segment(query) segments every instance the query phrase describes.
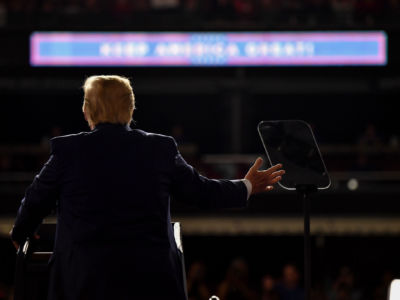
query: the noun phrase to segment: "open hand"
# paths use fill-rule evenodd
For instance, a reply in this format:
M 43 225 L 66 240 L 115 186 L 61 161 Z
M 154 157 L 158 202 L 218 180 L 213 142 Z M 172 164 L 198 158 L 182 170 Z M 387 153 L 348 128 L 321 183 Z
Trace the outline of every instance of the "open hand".
M 281 170 L 283 164 L 278 164 L 266 170 L 259 170 L 263 162 L 262 158 L 259 156 L 253 165 L 246 174 L 245 178 L 251 182 L 252 186 L 252 194 L 256 194 L 262 192 L 269 191 L 273 189 L 273 185 L 282 179 L 282 175 L 285 174 L 285 170 Z

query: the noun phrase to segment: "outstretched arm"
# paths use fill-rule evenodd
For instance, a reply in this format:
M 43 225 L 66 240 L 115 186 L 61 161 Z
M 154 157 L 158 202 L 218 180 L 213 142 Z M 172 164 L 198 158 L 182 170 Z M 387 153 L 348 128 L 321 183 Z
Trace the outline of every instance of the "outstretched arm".
M 272 189 L 273 184 L 279 181 L 284 173 L 280 164 L 264 171 L 258 171 L 262 163 L 262 159 L 258 158 L 255 163 L 250 169 L 245 178 L 251 184 L 246 184 L 241 180 L 218 180 L 210 179 L 199 174 L 193 167 L 186 163 L 174 144 L 174 150 L 175 152 L 174 159 L 172 189 L 172 195 L 184 201 L 203 208 L 225 208 L 244 207 L 247 205 L 247 201 L 249 194 L 254 194 L 264 191 L 268 191 Z
M 242 180 L 220 180 L 210 179 L 199 174 L 197 170 L 188 164 L 183 158 L 180 153 L 176 150 L 173 166 L 172 183 L 171 195 L 179 200 L 201 208 L 232 208 L 245 207 L 247 203 L 248 192 L 246 186 Z

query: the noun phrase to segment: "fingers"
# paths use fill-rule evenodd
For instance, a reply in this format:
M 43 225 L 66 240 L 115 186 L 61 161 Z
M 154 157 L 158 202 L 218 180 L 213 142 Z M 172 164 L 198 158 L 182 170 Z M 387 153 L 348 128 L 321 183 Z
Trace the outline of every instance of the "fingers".
M 270 180 L 270 183 L 273 184 L 274 184 L 281 180 L 283 178 L 280 176 L 278 176 Z
M 263 163 L 263 159 L 260 157 L 258 157 L 253 165 L 250 169 L 252 171 L 260 170 L 259 169 Z M 282 168 L 282 164 L 279 163 L 271 167 L 266 170 L 265 170 L 261 172 L 266 172 L 271 174 L 277 171 Z
M 269 172 L 269 170 L 265 170 L 267 171 L 263 171 L 264 180 L 271 180 L 277 177 L 281 177 L 286 173 L 285 170 L 282 170 L 276 171 L 272 173 Z
M 253 188 L 252 190 L 252 194 L 259 193 L 265 191 L 270 191 L 274 189 L 273 185 L 280 181 L 285 173 L 285 170 L 282 170 L 282 164 L 277 164 L 271 167 L 266 170 L 259 170 L 263 163 L 262 157 L 258 157 L 254 163 L 249 170 L 245 177 L 247 179 L 251 182 Z
M 285 174 L 285 170 L 281 170 L 271 173 L 271 175 L 272 177 L 281 176 Z
M 282 176 L 285 174 L 285 170 L 280 170 L 271 174 L 265 173 L 263 180 L 263 184 L 267 185 L 268 186 L 275 184 L 281 180 L 282 180 Z
M 260 157 L 258 157 L 253 165 L 250 169 L 252 171 L 257 171 L 261 166 L 263 162 L 263 159 Z
M 266 170 L 267 173 L 271 174 L 277 171 L 282 168 L 282 164 L 277 164 L 273 166 Z

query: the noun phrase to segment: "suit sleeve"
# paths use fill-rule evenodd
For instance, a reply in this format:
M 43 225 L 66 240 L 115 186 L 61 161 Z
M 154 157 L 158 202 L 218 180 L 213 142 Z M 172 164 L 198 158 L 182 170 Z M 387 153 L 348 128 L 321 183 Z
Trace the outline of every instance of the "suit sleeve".
M 27 189 L 24 197 L 20 205 L 11 235 L 12 240 L 16 241 L 21 244 L 27 239 L 25 238 L 32 236 L 34 232 L 41 223 L 44 217 L 46 217 L 56 206 L 56 202 L 58 198 L 59 194 L 58 155 L 54 152 L 54 143 L 52 143 L 52 150 L 49 160 L 44 165 L 42 169 L 38 175 L 36 175 L 31 185 Z
M 228 180 L 224 179 L 220 180 L 210 179 L 201 175 L 191 166 L 187 163 L 178 151 L 175 141 L 171 139 L 173 150 L 173 154 L 174 158 L 173 165 L 172 196 L 177 199 L 198 207 L 207 209 L 214 208 L 236 208 L 245 207 L 247 204 L 247 189 L 245 184 L 239 180 Z

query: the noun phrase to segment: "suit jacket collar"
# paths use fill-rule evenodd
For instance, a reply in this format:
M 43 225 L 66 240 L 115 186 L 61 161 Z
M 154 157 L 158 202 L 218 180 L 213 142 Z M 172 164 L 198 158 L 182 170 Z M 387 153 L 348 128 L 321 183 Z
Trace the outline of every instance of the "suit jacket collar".
M 130 131 L 132 130 L 129 125 L 130 124 L 124 125 L 126 124 L 104 123 L 99 123 L 95 126 L 94 130 L 112 129 L 115 130 L 123 130 Z

